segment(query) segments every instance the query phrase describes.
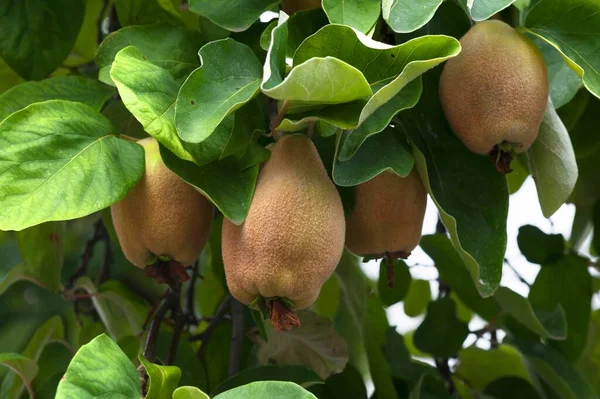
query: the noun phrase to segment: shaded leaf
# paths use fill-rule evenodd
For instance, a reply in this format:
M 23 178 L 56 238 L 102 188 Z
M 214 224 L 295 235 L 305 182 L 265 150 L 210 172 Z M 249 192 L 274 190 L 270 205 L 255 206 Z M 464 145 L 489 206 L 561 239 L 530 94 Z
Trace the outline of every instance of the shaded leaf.
M 3 28 L 4 37 L 0 42 L 0 55 L 8 65 L 24 78 L 28 80 L 37 80 L 45 78 L 58 67 L 68 56 L 77 38 L 84 17 L 85 3 L 79 0 L 32 0 L 25 2 L 1 2 L 0 7 L 0 24 Z
M 424 313 L 431 299 L 431 289 L 428 281 L 419 279 L 415 279 L 410 282 L 408 292 L 404 300 L 404 311 L 408 317 L 417 317 Z
M 2 365 L 9 368 L 21 378 L 22 382 L 31 388 L 31 382 L 37 375 L 39 370 L 36 362 L 18 353 L 0 353 L 0 365 Z
M 456 316 L 456 305 L 451 298 L 447 297 L 432 302 L 428 305 L 427 312 L 425 319 L 415 332 L 414 339 L 415 344 L 419 349 L 436 357 L 448 357 L 452 356 L 458 352 L 469 333 L 469 329 L 466 323 L 460 321 Z
M 211 0 L 190 0 L 190 10 L 203 16 L 206 17 L 216 24 L 231 31 L 239 32 L 248 29 L 260 16 L 265 11 L 279 3 L 279 0 L 240 0 L 236 2 L 215 2 Z
M 565 247 L 564 237 L 559 234 L 546 234 L 535 226 L 530 225 L 520 226 L 517 238 L 518 244 L 522 254 L 526 257 L 529 262 L 543 265 L 552 263 L 556 261 L 564 255 Z
M 328 17 L 331 24 L 340 24 L 353 27 L 364 33 L 368 33 L 373 28 L 379 17 L 381 6 L 381 1 L 377 0 L 323 0 L 322 7 Z
M 471 17 L 476 21 L 481 21 L 485 20 L 514 3 L 516 0 L 474 0 L 472 4 L 471 13 Z
M 383 16 L 385 20 L 392 30 L 398 33 L 406 33 L 411 32 L 420 28 L 428 22 L 433 16 L 443 0 L 430 0 L 420 1 L 417 3 L 409 1 L 405 1 L 383 0 L 382 6 Z
M 483 393 L 498 399 L 539 399 L 543 398 L 533 387 L 532 385 L 525 380 L 517 377 L 500 377 L 491 382 L 484 388 Z
M 97 81 L 77 76 L 61 76 L 47 79 L 37 82 L 26 82 L 18 85 L 8 90 L 0 95 L 0 121 L 16 111 L 20 110 L 33 103 L 56 99 L 80 102 L 88 105 L 95 110 L 99 112 L 103 105 L 113 94 L 113 90 Z
M 171 0 L 120 0 L 115 2 L 115 5 L 120 24 L 123 26 L 135 25 L 154 24 L 158 23 L 167 24 L 181 24 L 179 12 Z

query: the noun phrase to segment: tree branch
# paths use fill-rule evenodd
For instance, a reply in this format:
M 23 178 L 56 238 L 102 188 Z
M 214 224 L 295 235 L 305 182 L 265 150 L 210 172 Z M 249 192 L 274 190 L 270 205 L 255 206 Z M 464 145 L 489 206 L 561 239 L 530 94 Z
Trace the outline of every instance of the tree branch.
M 448 359 L 435 359 L 435 363 L 436 367 L 442 376 L 446 379 L 448 386 L 448 391 L 451 396 L 457 391 L 452 380 L 452 373 L 449 367 L 448 363 Z
M 199 265 L 197 260 L 192 267 L 192 274 L 189 286 L 188 287 L 186 299 L 186 310 L 187 322 L 190 324 L 198 324 L 198 320 L 195 313 L 195 309 L 194 305 L 195 299 L 195 288 L 196 280 L 198 277 L 198 271 Z
M 231 303 L 232 323 L 233 321 L 232 333 L 232 337 L 230 349 L 230 353 L 228 373 L 229 377 L 230 377 L 237 373 L 240 369 L 241 353 L 243 342 L 245 326 L 244 322 L 244 305 L 235 299 L 232 299 Z
M 521 282 L 531 288 L 531 284 L 526 280 L 522 276 L 510 262 L 505 257 L 504 262 L 512 271 Z
M 96 243 L 102 238 L 102 231 L 104 228 L 103 223 L 100 217 L 94 224 L 92 237 L 87 241 L 83 251 L 80 258 L 80 262 L 78 267 L 74 273 L 69 277 L 68 284 L 68 288 L 72 287 L 75 281 L 80 277 L 84 276 L 87 272 L 89 264 L 93 255 Z
M 206 349 L 207 344 L 212 335 L 214 331 L 223 320 L 229 309 L 232 298 L 230 294 L 228 294 L 221 303 L 218 308 L 206 329 L 200 334 L 190 338 L 191 341 L 202 340 L 201 345 L 197 353 L 197 357 L 201 362 L 203 360 Z

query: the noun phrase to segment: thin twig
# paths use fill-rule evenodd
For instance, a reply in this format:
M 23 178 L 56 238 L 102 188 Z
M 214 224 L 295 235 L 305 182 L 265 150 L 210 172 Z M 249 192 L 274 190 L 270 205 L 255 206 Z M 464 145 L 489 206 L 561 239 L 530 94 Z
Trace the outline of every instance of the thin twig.
M 170 365 L 174 363 L 181 335 L 185 326 L 186 318 L 180 308 L 176 313 L 176 317 L 175 326 L 173 332 L 173 337 L 167 355 L 166 361 L 166 365 Z
M 285 100 L 280 108 L 278 113 L 271 121 L 271 132 L 274 132 L 273 133 L 277 131 L 282 121 L 287 110 L 289 104 L 287 100 Z M 273 136 L 276 140 L 278 136 L 274 134 Z
M 200 334 L 189 339 L 194 340 L 202 340 L 201 345 L 197 353 L 197 356 L 200 361 L 202 361 L 204 357 L 206 351 L 207 343 L 218 326 L 223 320 L 226 314 L 229 309 L 232 298 L 229 293 L 221 303 L 218 308 L 213 318 L 205 330 Z
M 76 271 L 71 276 L 68 281 L 68 286 L 72 287 L 75 281 L 80 277 L 86 274 L 89 264 L 93 255 L 95 246 L 97 242 L 101 239 L 102 235 L 103 223 L 100 217 L 94 224 L 92 237 L 87 241 L 83 251 L 80 258 L 80 262 L 78 267 Z
M 231 309 L 233 326 L 232 327 L 232 338 L 230 348 L 230 353 L 228 373 L 229 377 L 230 377 L 237 373 L 240 369 L 241 353 L 243 344 L 244 332 L 244 305 L 235 299 L 232 299 L 231 304 Z
M 96 22 L 97 28 L 97 41 L 99 45 L 103 40 L 104 36 L 104 32 L 103 31 L 102 26 L 104 19 L 104 14 L 105 14 L 109 4 L 109 0 L 103 0 L 102 8 L 101 9 L 100 13 Z
M 110 267 L 113 261 L 113 258 L 111 246 L 111 240 L 108 231 L 104 225 L 102 225 L 102 239 L 104 243 L 104 259 L 99 277 L 98 278 L 98 285 L 100 285 L 105 281 L 109 279 L 110 275 Z
M 156 344 L 161 323 L 170 307 L 168 296 L 158 307 L 157 311 L 151 319 L 149 332 L 144 346 L 143 355 L 148 361 L 153 362 L 155 358 Z
M 196 316 L 194 307 L 195 297 L 195 288 L 196 280 L 198 277 L 198 271 L 199 265 L 197 260 L 192 267 L 192 274 L 189 286 L 187 291 L 186 304 L 186 314 L 188 323 L 193 324 L 197 324 L 198 320 Z
M 442 375 L 446 380 L 448 384 L 448 391 L 450 395 L 453 395 L 456 391 L 452 378 L 452 374 L 448 364 L 448 359 L 435 359 L 435 363 L 436 367 Z
M 504 262 L 512 271 L 521 282 L 529 287 L 531 287 L 531 284 L 526 280 L 524 278 L 512 265 L 508 260 L 505 257 Z

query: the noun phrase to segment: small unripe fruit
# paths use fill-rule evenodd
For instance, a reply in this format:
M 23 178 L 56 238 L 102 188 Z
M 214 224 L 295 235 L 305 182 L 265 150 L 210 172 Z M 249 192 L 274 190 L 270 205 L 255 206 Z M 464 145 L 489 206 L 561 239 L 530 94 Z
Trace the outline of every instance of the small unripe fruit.
M 295 326 L 293 322 L 273 320 L 285 313 L 290 302 L 294 311 L 309 307 L 315 301 L 324 282 L 330 277 L 341 257 L 344 244 L 345 224 L 342 204 L 338 192 L 329 177 L 314 145 L 308 137 L 298 134 L 285 136 L 269 148 L 272 155 L 261 169 L 248 215 L 244 223 L 238 227 L 225 219 L 222 232 L 222 251 L 228 287 L 232 295 L 242 303 L 249 305 L 265 300 L 275 299 L 271 304 L 271 319 L 276 329 L 284 330 Z
M 401 257 L 407 257 L 418 244 L 420 240 L 427 199 L 427 193 L 416 170 L 415 169 L 404 179 L 393 172 L 385 171 L 370 180 L 355 187 L 355 198 L 353 212 L 347 221 L 346 236 L 346 247 L 356 255 L 380 257 L 391 255 L 396 258 Z
M 446 63 L 440 81 L 440 99 L 446 116 L 454 132 L 472 152 L 479 154 L 489 154 L 493 152 L 518 153 L 526 151 L 536 139 L 548 99 L 548 76 L 543 56 L 537 47 L 524 36 L 505 23 L 497 20 L 490 20 L 477 24 L 467 32 L 461 40 L 462 50 L 460 54 Z
M 183 266 L 189 266 L 198 258 L 208 238 L 213 216 L 213 205 L 199 192 L 176 175 L 165 166 L 160 155 L 158 143 L 152 137 L 137 141 L 145 149 L 145 171 L 143 177 L 137 184 L 123 199 L 112 205 L 111 210 L 114 227 L 124 254 L 129 261 L 140 268 L 144 268 L 157 260 L 172 260 Z
M 291 15 L 298 11 L 307 10 L 313 9 L 321 7 L 321 0 L 283 0 L 281 6 L 282 9 L 286 14 Z

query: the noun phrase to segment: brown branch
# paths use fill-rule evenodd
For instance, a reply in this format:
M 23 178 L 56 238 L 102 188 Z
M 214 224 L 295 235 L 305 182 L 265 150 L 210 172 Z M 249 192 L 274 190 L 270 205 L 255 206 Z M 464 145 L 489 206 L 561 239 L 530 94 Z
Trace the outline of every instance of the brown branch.
M 448 391 L 451 396 L 457 391 L 452 380 L 452 373 L 449 367 L 448 363 L 448 359 L 435 359 L 435 363 L 436 367 L 442 376 L 446 379 L 448 387 Z
M 166 365 L 171 365 L 175 362 L 179 342 L 182 333 L 186 322 L 186 318 L 180 308 L 179 310 L 175 312 L 176 316 L 175 325 L 173 332 L 172 340 L 167 355 L 166 361 Z
M 69 277 L 68 284 L 68 288 L 72 287 L 75 281 L 80 277 L 84 276 L 87 272 L 89 264 L 93 255 L 95 246 L 98 241 L 102 238 L 102 229 L 104 228 L 103 223 L 100 217 L 94 224 L 93 234 L 91 238 L 87 241 L 83 251 L 80 258 L 80 262 L 78 267 L 74 273 Z
M 198 324 L 198 320 L 195 313 L 195 309 L 194 305 L 195 301 L 195 288 L 196 280 L 198 277 L 198 271 L 199 265 L 197 260 L 192 267 L 192 274 L 189 286 L 187 291 L 186 302 L 186 312 L 187 322 L 190 324 Z
M 232 298 L 230 294 L 228 294 L 221 303 L 217 309 L 214 316 L 205 330 L 200 334 L 192 337 L 189 339 L 193 341 L 198 340 L 202 340 L 201 345 L 197 353 L 197 356 L 200 361 L 203 361 L 204 355 L 206 351 L 207 344 L 215 330 L 218 326 L 224 319 L 226 314 L 229 309 Z
M 517 268 L 513 267 L 511 263 L 505 257 L 504 261 L 504 265 L 505 263 L 512 271 L 521 282 L 531 288 L 531 284 L 526 280 L 524 278 L 516 269 Z
M 243 343 L 245 326 L 244 321 L 244 305 L 235 299 L 232 299 L 231 304 L 231 309 L 233 326 L 232 329 L 232 338 L 230 348 L 230 353 L 228 373 L 229 378 L 240 371 L 241 354 Z
M 104 282 L 109 279 L 110 275 L 110 267 L 113 261 L 113 257 L 111 245 L 111 240 L 108 231 L 104 225 L 102 225 L 102 240 L 104 243 L 104 258 L 102 266 L 98 279 L 98 287 Z

